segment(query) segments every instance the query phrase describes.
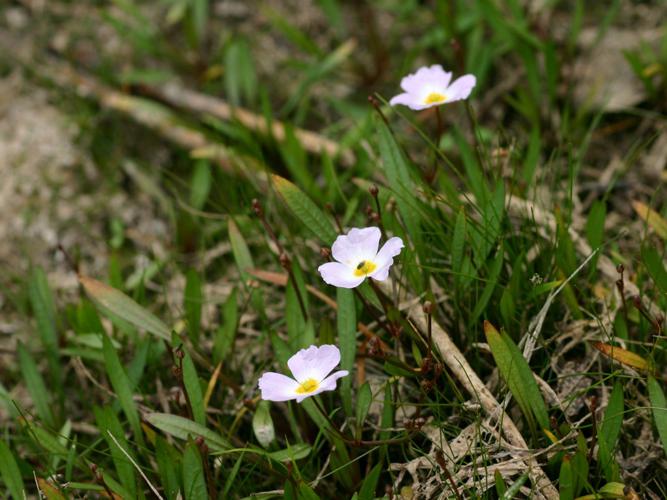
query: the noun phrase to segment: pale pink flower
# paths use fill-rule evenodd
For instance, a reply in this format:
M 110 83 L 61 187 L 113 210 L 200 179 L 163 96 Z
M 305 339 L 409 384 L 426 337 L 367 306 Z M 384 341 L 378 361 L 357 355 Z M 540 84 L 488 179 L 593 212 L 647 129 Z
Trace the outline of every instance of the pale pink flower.
M 390 101 L 391 106 L 399 104 L 405 105 L 414 110 L 421 110 L 443 104 L 465 99 L 469 96 L 476 83 L 475 75 L 468 74 L 458 78 L 451 83 L 452 73 L 444 71 L 441 65 L 433 65 L 429 67 L 422 67 L 415 73 L 403 78 L 400 85 L 405 92 L 395 96 Z
M 379 282 L 387 279 L 390 268 L 393 263 L 393 258 L 399 254 L 404 245 L 400 237 L 391 237 L 378 252 L 381 235 L 380 229 L 376 227 L 352 228 L 347 235 L 338 236 L 331 248 L 333 258 L 338 262 L 331 262 L 320 265 L 318 269 L 324 281 L 331 285 L 344 288 L 354 288 L 361 284 L 367 276 Z
M 336 390 L 336 380 L 349 374 L 345 369 L 328 375 L 340 362 L 340 351 L 335 345 L 323 345 L 319 347 L 313 345 L 305 349 L 300 350 L 289 359 L 287 364 L 294 378 L 289 377 L 279 373 L 271 372 L 264 373 L 258 382 L 262 399 L 270 401 L 285 401 L 295 399 L 299 403 L 308 397 L 327 391 Z

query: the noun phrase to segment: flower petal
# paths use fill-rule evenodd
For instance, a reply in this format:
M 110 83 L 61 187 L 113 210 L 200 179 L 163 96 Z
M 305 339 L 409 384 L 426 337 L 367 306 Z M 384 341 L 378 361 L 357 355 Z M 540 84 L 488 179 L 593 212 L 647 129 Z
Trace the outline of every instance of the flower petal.
M 271 401 L 285 401 L 297 398 L 298 394 L 295 390 L 299 387 L 299 383 L 295 380 L 282 374 L 271 372 L 267 372 L 262 375 L 258 382 L 259 387 L 261 391 L 261 399 Z
M 447 100 L 446 102 L 451 102 L 465 99 L 469 96 L 476 84 L 476 76 L 469 74 L 456 79 L 447 90 L 446 94 Z
M 384 281 L 388 276 L 389 270 L 393 262 L 393 258 L 399 254 L 404 246 L 402 239 L 398 237 L 392 237 L 386 242 L 377 254 L 373 262 L 378 266 L 376 270 L 368 276 L 378 281 Z
M 319 347 L 313 345 L 306 349 L 302 349 L 292 356 L 288 361 L 288 366 L 296 380 L 300 383 L 302 383 L 309 379 L 314 379 L 319 383 L 326 379 L 327 375 L 340 363 L 340 350 L 334 345 L 323 345 Z
M 371 260 L 377 253 L 381 236 L 381 230 L 377 227 L 369 227 L 365 228 L 353 228 L 345 235 L 339 235 L 332 246 L 332 254 L 334 259 L 353 268 L 362 260 Z
M 354 269 L 338 262 L 331 262 L 320 265 L 318 268 L 322 278 L 327 284 L 343 288 L 355 288 L 363 282 L 365 276 L 358 277 L 354 275 Z
M 451 80 L 452 73 L 444 71 L 441 65 L 436 64 L 429 67 L 423 67 L 418 69 L 415 73 L 408 75 L 401 80 L 401 88 L 409 94 L 420 95 L 423 87 L 427 85 L 431 86 L 440 87 L 444 90 Z
M 393 237 L 387 240 L 373 260 L 378 267 L 379 268 L 392 263 L 395 256 L 399 255 L 404 245 L 403 240 L 399 237 Z
M 349 372 L 346 370 L 342 370 L 334 373 L 322 381 L 319 386 L 317 390 L 312 392 L 312 393 L 301 395 L 297 398 L 297 402 L 300 403 L 308 397 L 313 396 L 326 391 L 336 390 L 336 381 L 340 378 L 349 375 Z
M 403 93 L 395 96 L 390 99 L 389 104 L 393 106 L 398 105 L 403 105 L 407 106 L 411 108 L 414 106 L 420 106 L 421 104 L 416 93 L 414 94 L 407 93 Z

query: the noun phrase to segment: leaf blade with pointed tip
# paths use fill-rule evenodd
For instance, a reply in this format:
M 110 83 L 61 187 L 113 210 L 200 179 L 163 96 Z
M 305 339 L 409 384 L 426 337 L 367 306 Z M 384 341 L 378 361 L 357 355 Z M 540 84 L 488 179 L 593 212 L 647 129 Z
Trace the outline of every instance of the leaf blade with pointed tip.
M 639 201 L 634 201 L 632 204 L 633 208 L 640 218 L 642 218 L 663 240 L 667 241 L 667 221 L 658 213 L 645 204 Z
M 620 347 L 600 342 L 594 342 L 592 346 L 606 356 L 615 361 L 630 367 L 643 371 L 647 371 L 649 366 L 646 359 L 635 353 Z
M 484 321 L 484 330 L 490 349 L 500 373 L 532 428 L 536 420 L 541 429 L 549 429 L 549 419 L 546 406 L 529 365 L 518 348 L 507 334 L 498 332 L 490 322 Z
M 81 275 L 78 279 L 89 297 L 98 308 L 103 312 L 113 317 L 117 317 L 164 340 L 171 341 L 170 329 L 158 318 L 121 291 L 86 276 Z
M 292 212 L 303 224 L 307 228 L 318 238 L 327 245 L 331 245 L 337 236 L 337 233 L 334 228 L 329 219 L 314 202 L 293 183 L 282 177 L 275 175 L 271 176 L 273 185 L 276 190 Z
M 221 435 L 186 418 L 171 414 L 154 412 L 146 415 L 146 419 L 150 424 L 166 433 L 171 435 L 179 439 L 186 440 L 190 437 L 202 437 L 212 451 L 224 451 L 232 448 L 229 442 Z

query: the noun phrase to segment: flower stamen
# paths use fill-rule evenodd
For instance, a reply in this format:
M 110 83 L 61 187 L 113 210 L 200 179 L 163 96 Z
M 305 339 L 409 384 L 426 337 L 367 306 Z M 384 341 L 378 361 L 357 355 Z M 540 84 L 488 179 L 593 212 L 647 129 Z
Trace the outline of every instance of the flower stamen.
M 303 382 L 299 386 L 295 391 L 300 394 L 305 394 L 310 393 L 316 391 L 319 387 L 319 382 L 314 379 L 310 378 Z
M 358 277 L 366 276 L 374 271 L 377 267 L 377 265 L 371 261 L 362 260 L 356 267 L 354 271 L 354 275 Z
M 444 103 L 446 100 L 446 96 L 442 94 L 435 92 L 430 92 L 426 97 L 424 101 L 424 104 L 437 104 Z

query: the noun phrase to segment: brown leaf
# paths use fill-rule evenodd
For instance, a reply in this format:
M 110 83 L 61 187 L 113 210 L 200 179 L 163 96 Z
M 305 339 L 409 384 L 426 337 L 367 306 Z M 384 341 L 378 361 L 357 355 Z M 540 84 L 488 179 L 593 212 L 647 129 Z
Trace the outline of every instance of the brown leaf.
M 592 346 L 603 354 L 613 360 L 630 367 L 643 371 L 647 371 L 649 367 L 647 360 L 637 354 L 620 347 L 600 342 L 595 342 Z

